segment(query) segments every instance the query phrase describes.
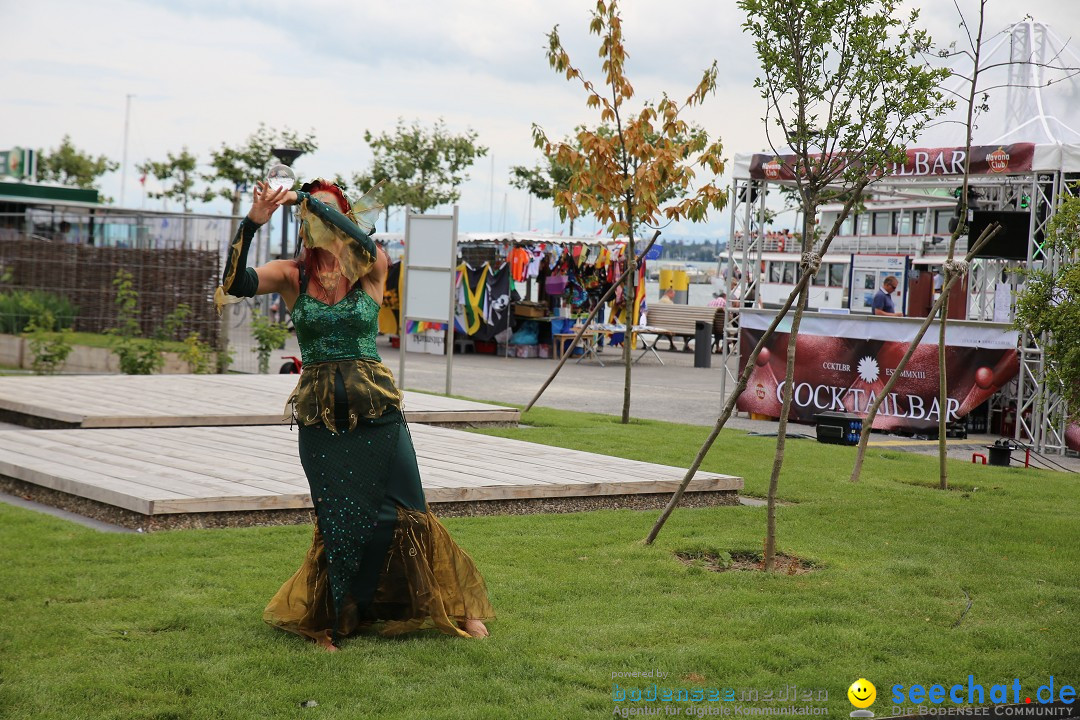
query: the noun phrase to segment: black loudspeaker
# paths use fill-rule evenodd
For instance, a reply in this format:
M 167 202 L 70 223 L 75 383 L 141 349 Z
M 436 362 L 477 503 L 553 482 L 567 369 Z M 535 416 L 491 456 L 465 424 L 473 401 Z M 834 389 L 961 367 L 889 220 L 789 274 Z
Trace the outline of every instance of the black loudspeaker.
M 986 227 L 992 223 L 1000 223 L 1002 227 L 998 232 L 980 251 L 975 257 L 984 258 L 998 258 L 1012 260 L 1026 260 L 1030 234 L 1030 212 L 1010 211 L 975 211 L 968 229 L 969 247 L 973 246 Z

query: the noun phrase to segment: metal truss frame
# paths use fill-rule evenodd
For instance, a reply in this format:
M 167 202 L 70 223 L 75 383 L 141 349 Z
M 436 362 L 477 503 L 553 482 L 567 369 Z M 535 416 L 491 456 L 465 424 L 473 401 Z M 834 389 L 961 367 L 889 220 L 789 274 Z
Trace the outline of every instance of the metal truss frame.
M 736 360 L 736 369 L 742 353 L 738 307 L 757 303 L 766 213 L 766 193 L 771 181 L 733 178 L 730 199 L 730 232 L 727 250 L 729 295 L 724 314 L 722 354 L 724 369 L 721 379 L 721 394 L 726 399 L 730 381 L 732 389 L 737 383 L 737 372 L 730 367 L 731 358 Z M 1015 386 L 1016 410 L 1015 439 L 1031 445 L 1039 452 L 1063 454 L 1066 450 L 1065 435 L 1068 414 L 1061 386 L 1048 382 L 1043 349 L 1053 339 L 1022 334 L 1018 350 L 1020 366 L 1018 377 L 1004 393 L 1012 397 Z M 1050 250 L 1045 243 L 1045 229 L 1063 195 L 1077 195 L 1074 184 L 1080 181 L 1080 174 L 1037 172 L 1028 176 L 1012 176 L 992 185 L 980 177 L 977 186 L 990 206 L 1001 208 L 1019 199 L 1021 193 L 1029 194 L 1031 210 L 1031 227 L 1026 267 L 1054 270 L 1070 260 Z M 984 259 L 972 262 L 968 277 L 972 295 L 969 317 L 990 322 L 994 316 L 994 295 L 998 279 L 1007 272 L 1014 297 L 1021 270 L 1018 263 Z M 899 193 L 920 181 L 897 179 L 880 182 L 878 193 Z M 994 396 L 992 406 L 1003 412 L 1009 397 Z M 944 181 L 937 179 L 922 185 L 940 185 Z
M 733 386 L 737 385 L 737 371 L 733 372 L 729 365 L 729 359 L 733 357 L 737 360 L 741 357 L 741 339 L 739 329 L 739 308 L 752 303 L 758 303 L 761 296 L 759 291 L 760 271 L 763 255 L 767 181 L 736 178 L 732 180 L 731 195 L 729 199 L 730 215 L 730 230 L 727 248 L 728 274 L 724 280 L 728 295 L 724 310 L 722 357 L 724 372 L 721 377 L 721 395 L 726 401 L 729 378 Z M 741 233 L 741 242 L 736 242 L 737 233 Z
M 1031 444 L 1039 452 L 1052 452 L 1062 454 L 1066 451 L 1065 432 L 1068 419 L 1068 411 L 1060 383 L 1049 382 L 1044 349 L 1054 340 L 1045 333 L 1037 337 L 1022 331 L 1019 350 L 1020 366 L 1017 387 L 1015 439 Z M 1067 196 L 1076 196 L 1075 177 L 1059 173 L 1039 173 L 1032 178 L 1031 191 L 1032 205 L 1031 228 L 1027 267 L 1055 272 L 1070 259 L 1046 247 L 1045 230 L 1061 199 Z

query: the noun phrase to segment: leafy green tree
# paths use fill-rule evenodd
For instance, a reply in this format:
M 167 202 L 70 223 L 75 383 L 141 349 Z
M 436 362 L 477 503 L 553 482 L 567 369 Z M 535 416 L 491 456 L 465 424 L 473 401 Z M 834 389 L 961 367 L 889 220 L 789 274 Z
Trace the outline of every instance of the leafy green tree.
M 39 150 L 35 180 L 39 182 L 47 181 L 85 189 L 99 189 L 98 179 L 103 175 L 119 168 L 119 163 L 111 160 L 103 155 L 95 157 L 75 147 L 69 135 L 64 135 L 59 147 L 49 151 Z
M 165 161 L 150 161 L 136 165 L 136 169 L 143 174 L 151 175 L 165 184 L 163 191 L 147 193 L 151 198 L 179 200 L 184 212 L 189 212 L 191 200 L 208 201 L 213 198 L 214 193 L 208 190 L 196 192 L 196 184 L 202 177 L 197 171 L 197 158 L 184 147 L 178 155 L 168 152 Z
M 553 142 L 539 126 L 533 125 L 534 143 L 545 155 L 571 170 L 568 189 L 554 191 L 554 200 L 572 219 L 586 211 L 605 224 L 613 237 L 627 237 L 626 255 L 631 271 L 636 263 L 634 240 L 636 229 L 641 224 L 655 225 L 659 219 L 702 221 L 710 208 L 720 210 L 726 205 L 727 192 L 716 184 L 715 178 L 724 170 L 720 142 L 709 143 L 707 134 L 680 117 L 685 109 L 699 105 L 716 87 L 717 65 L 713 62 L 684 103 L 673 101 L 665 93 L 658 102 L 646 102 L 635 112 L 628 106 L 636 94 L 624 70 L 627 56 L 617 0 L 598 0 L 592 14 L 589 31 L 600 39 L 599 54 L 603 61 L 603 83 L 598 86 L 584 76 L 562 45 L 557 26 L 549 33 L 547 55 L 550 66 L 569 81 L 579 81 L 586 93 L 586 106 L 601 111 L 598 129 L 579 128 L 574 142 Z M 629 339 L 623 344 L 624 382 L 622 422 L 629 423 L 631 379 L 631 352 Z M 635 297 L 636 272 L 627 273 L 624 294 L 627 305 L 626 326 L 637 324 Z M 700 184 L 689 198 L 681 194 L 691 189 L 696 178 L 695 165 L 704 168 L 715 180 Z M 681 200 L 664 205 L 673 194 Z
M 648 537 L 652 542 L 726 422 L 745 387 L 759 353 L 793 305 L 798 304 L 790 328 L 781 418 L 768 492 L 765 570 L 775 567 L 776 541 L 775 508 L 779 477 L 783 466 L 787 420 L 791 405 L 796 344 L 809 283 L 840 227 L 872 181 L 888 176 L 881 170 L 904 160 L 906 143 L 913 141 L 925 125 L 949 106 L 938 87 L 948 72 L 927 67 L 919 57 L 931 45 L 928 35 L 917 27 L 918 12 L 904 20 L 898 19 L 899 0 L 739 0 L 739 7 L 747 14 L 743 29 L 752 36 L 763 73 L 754 82 L 766 102 L 765 125 L 770 144 L 777 145 L 775 135 L 790 151 L 781 159 L 792 177 L 804 221 L 801 236 L 802 261 L 798 283 L 746 360 L 745 367 L 718 420 L 680 486 Z M 814 224 L 819 206 L 832 201 L 844 204 L 833 225 L 824 231 Z
M 294 148 L 306 154 L 314 152 L 318 147 L 313 132 L 302 135 L 287 128 L 279 131 L 267 127 L 263 122 L 243 143 L 231 146 L 224 143 L 216 150 L 212 150 L 210 165 L 213 172 L 202 175 L 204 180 L 213 185 L 212 193 L 229 201 L 232 207 L 231 213 L 234 217 L 240 214 L 244 195 L 255 181 L 264 179 L 268 168 L 277 162 L 272 152 L 274 148 Z
M 402 207 L 415 210 L 422 213 L 436 206 L 456 202 L 460 197 L 459 186 L 468 179 L 467 170 L 478 158 L 487 155 L 488 148 L 477 144 L 478 134 L 471 130 L 455 135 L 447 129 L 442 118 L 429 128 L 425 128 L 416 120 L 408 127 L 400 117 L 394 131 L 376 136 L 370 131 L 365 131 L 364 137 L 374 154 L 371 167 L 367 172 L 354 176 L 354 185 L 364 191 L 382 179 L 386 181 L 380 192 L 379 199 L 386 207 L 388 215 L 390 207 Z
M 790 326 L 782 408 L 768 495 L 765 570 L 773 570 L 776 551 L 775 508 L 779 477 L 783 466 L 787 424 L 793 395 L 796 347 L 801 320 L 807 304 L 809 278 L 816 274 L 821 258 L 842 222 L 870 183 L 884 176 L 871 174 L 870 169 L 892 167 L 905 160 L 905 144 L 915 140 L 927 122 L 951 105 L 938 87 L 949 71 L 929 69 L 916 58 L 932 44 L 925 32 L 916 27 L 917 11 L 904 20 L 898 17 L 900 0 L 739 0 L 739 6 L 748 14 L 744 27 L 752 33 L 764 75 L 755 82 L 767 104 L 767 133 L 775 126 L 793 152 L 795 182 L 804 219 L 801 246 L 804 255 L 795 313 Z M 842 196 L 846 197 L 842 211 L 824 239 L 812 221 L 821 205 Z

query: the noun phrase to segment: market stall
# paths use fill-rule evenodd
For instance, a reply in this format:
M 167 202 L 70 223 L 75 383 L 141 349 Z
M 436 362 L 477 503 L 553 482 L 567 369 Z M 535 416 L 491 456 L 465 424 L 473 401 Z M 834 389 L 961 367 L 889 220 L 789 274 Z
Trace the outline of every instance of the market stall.
M 589 313 L 625 267 L 624 242 L 601 238 L 576 238 L 531 233 L 489 234 L 459 234 L 458 299 L 455 321 L 455 349 L 460 352 L 496 353 L 522 357 L 554 357 L 556 336 L 568 334 L 576 319 Z M 426 352 L 445 353 L 445 344 L 437 339 L 446 333 L 446 326 L 435 323 L 408 323 L 406 347 Z M 396 327 L 399 268 L 390 268 L 381 325 L 387 333 Z M 627 311 L 623 288 L 616 288 L 613 300 L 600 310 L 599 319 L 622 323 Z M 634 302 L 636 320 L 645 309 L 645 265 L 641 264 Z M 615 344 L 622 342 L 623 332 L 610 332 L 597 342 Z

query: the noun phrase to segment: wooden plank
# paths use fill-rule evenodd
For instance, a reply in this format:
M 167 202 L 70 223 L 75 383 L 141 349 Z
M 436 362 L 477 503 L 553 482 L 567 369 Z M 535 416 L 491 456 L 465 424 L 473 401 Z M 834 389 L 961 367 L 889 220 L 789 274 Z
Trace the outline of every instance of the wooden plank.
M 509 439 L 475 435 L 472 437 L 501 440 L 501 443 L 490 443 L 480 440 L 473 442 L 474 456 L 502 463 L 502 468 L 512 468 L 527 458 L 532 468 L 546 468 L 550 474 L 556 475 L 568 472 L 584 472 L 593 477 L 615 474 L 620 477 L 635 477 L 645 480 L 654 479 L 656 466 L 649 463 L 541 445 Z M 426 437 L 425 452 L 453 452 L 453 439 L 442 435 L 439 441 Z M 417 431 L 432 435 L 443 428 L 425 428 Z M 586 458 L 594 459 L 584 466 L 587 470 L 582 470 L 581 461 Z M 598 458 L 604 458 L 605 462 L 601 464 L 594 462 Z
M 0 473 L 146 514 L 311 507 L 307 484 L 297 453 L 296 434 L 285 426 L 27 431 L 0 432 Z M 668 493 L 676 489 L 684 473 L 683 469 L 417 424 L 411 429 L 426 496 L 432 502 L 595 496 L 609 494 Z M 740 478 L 704 472 L 691 483 L 689 491 L 736 490 L 743 486 Z
M 152 500 L 146 496 L 145 487 L 138 484 L 113 478 L 37 457 L 5 452 L 0 455 L 0 474 L 44 487 L 150 515 L 152 509 Z
M 305 493 L 290 496 L 282 495 L 253 498 L 187 498 L 180 500 L 160 500 L 153 503 L 153 514 L 212 512 L 227 512 L 313 508 L 309 495 Z
M 114 452 L 107 439 L 89 440 L 75 436 L 76 433 L 91 433 L 99 431 L 80 430 L 76 431 L 15 431 L 26 444 L 45 452 L 56 453 L 65 450 L 72 454 L 80 467 L 156 489 L 174 492 L 180 495 L 192 497 L 208 496 L 216 492 L 242 493 L 246 488 L 237 483 L 222 483 L 207 475 L 192 473 L 162 464 L 144 463 L 128 459 Z M 55 432 L 73 433 L 71 437 L 52 439 L 40 437 Z M 93 451 L 81 444 L 85 442 L 97 443 L 99 450 Z
M 86 427 L 172 427 L 206 425 L 246 425 L 287 424 L 289 419 L 284 419 L 285 401 L 299 379 L 295 376 L 265 375 L 168 375 L 164 376 L 76 376 L 0 378 L 0 409 Z M 481 422 L 519 422 L 521 412 L 514 408 L 406 391 L 404 405 L 407 418 L 416 422 L 476 423 Z
M 263 466 L 254 468 L 231 461 L 228 456 L 216 456 L 212 462 L 200 458 L 200 445 L 192 446 L 180 450 L 163 447 L 161 442 L 156 439 L 151 442 L 125 442 L 114 434 L 110 437 L 108 449 L 111 456 L 132 461 L 131 465 L 148 466 L 166 465 L 171 469 L 188 472 L 192 481 L 201 485 L 221 481 L 228 484 L 221 487 L 222 490 L 236 489 L 252 494 L 259 492 L 291 492 L 295 490 L 295 485 L 283 482 L 279 478 L 293 476 L 273 471 Z

